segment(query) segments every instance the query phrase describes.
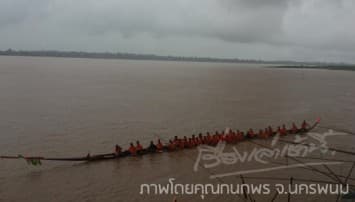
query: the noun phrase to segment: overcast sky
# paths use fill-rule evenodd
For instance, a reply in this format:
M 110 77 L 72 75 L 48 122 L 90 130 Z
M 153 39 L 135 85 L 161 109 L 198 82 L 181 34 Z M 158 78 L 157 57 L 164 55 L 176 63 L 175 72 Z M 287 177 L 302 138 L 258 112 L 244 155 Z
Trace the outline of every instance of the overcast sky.
M 150 53 L 164 55 L 189 56 L 204 56 L 230 58 L 248 58 L 252 59 L 345 62 L 355 63 L 355 0 L 0 0 L 0 49 L 50 50 L 101 51 L 141 53 Z

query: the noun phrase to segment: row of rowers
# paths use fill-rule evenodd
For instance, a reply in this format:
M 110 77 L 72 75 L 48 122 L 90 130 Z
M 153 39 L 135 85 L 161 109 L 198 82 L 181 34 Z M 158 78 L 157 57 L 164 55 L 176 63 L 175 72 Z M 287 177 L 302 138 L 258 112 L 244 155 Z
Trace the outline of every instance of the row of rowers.
M 167 151 L 173 151 L 179 149 L 192 148 L 202 144 L 211 145 L 216 145 L 220 141 L 224 141 L 227 143 L 235 143 L 240 141 L 246 138 L 256 138 L 254 137 L 263 138 L 267 138 L 276 134 L 280 134 L 282 136 L 289 134 L 294 134 L 308 129 L 309 125 L 306 121 L 303 121 L 300 128 L 297 127 L 295 123 L 293 123 L 291 128 L 287 129 L 285 125 L 278 127 L 276 131 L 270 126 L 258 132 L 254 132 L 253 129 L 250 129 L 245 133 L 238 130 L 236 131 L 229 130 L 228 134 L 223 131 L 220 134 L 217 130 L 213 136 L 208 131 L 205 136 L 200 133 L 196 138 L 195 134 L 190 137 L 178 138 L 176 135 L 173 140 L 169 140 L 170 143 L 164 144 L 159 140 L 155 145 L 152 140 L 147 148 L 143 148 L 143 147 L 138 140 L 135 145 L 132 143 L 130 143 L 130 147 L 126 151 L 122 151 L 122 148 L 118 145 L 115 146 L 115 152 L 117 156 L 123 153 L 134 155 L 144 153 L 149 153 Z

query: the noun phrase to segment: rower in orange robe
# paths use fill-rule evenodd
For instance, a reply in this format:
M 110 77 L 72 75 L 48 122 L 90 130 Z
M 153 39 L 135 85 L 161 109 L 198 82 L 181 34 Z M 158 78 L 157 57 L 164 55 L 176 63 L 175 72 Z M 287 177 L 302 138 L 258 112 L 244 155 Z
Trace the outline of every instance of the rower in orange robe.
M 169 152 L 177 150 L 176 149 L 176 144 L 171 140 L 168 141 L 170 142 L 166 145 Z
M 237 129 L 236 138 L 236 142 L 238 142 L 242 140 L 243 138 L 242 133 L 238 130 Z
M 307 130 L 308 126 L 309 128 L 309 124 L 304 120 L 302 123 L 302 127 L 301 125 L 302 130 L 305 130 L 303 131 Z
M 191 138 L 192 143 L 194 147 L 196 147 L 200 144 L 198 144 L 198 140 L 195 138 Z
M 183 140 L 179 139 L 178 144 L 179 149 L 184 149 L 185 148 L 185 144 Z
M 268 127 L 269 135 L 272 136 L 274 135 L 274 132 L 271 126 Z
M 269 128 L 265 128 L 264 131 L 265 138 L 267 138 L 271 136 L 269 130 Z
M 249 138 L 253 138 L 255 135 L 255 134 L 252 128 L 251 127 L 247 133 L 247 135 Z
M 293 121 L 292 125 L 291 132 L 294 134 L 298 132 L 298 129 L 295 123 Z
M 231 143 L 236 143 L 237 139 L 237 136 L 235 132 L 233 131 L 232 130 L 231 137 Z
M 196 146 L 203 144 L 203 142 L 202 138 L 197 137 L 196 139 L 195 137 L 195 142 Z
M 195 146 L 193 141 L 192 138 L 189 138 L 187 144 L 187 148 L 193 148 Z
M 287 135 L 287 130 L 285 124 L 283 124 L 281 130 L 280 131 L 280 135 L 283 136 Z
M 258 138 L 265 138 L 265 135 L 263 130 L 261 129 L 260 128 L 258 135 L 257 134 Z
M 226 134 L 224 139 L 226 143 L 231 144 L 232 142 L 232 135 L 230 131 L 228 134 Z
M 191 140 L 192 138 L 192 142 L 194 146 L 198 146 L 199 142 L 198 144 L 198 137 L 197 139 L 193 133 Z
M 222 131 L 221 134 L 220 133 L 218 137 L 219 141 L 225 141 L 225 136 L 227 135 L 223 132 L 225 131 Z
M 213 134 L 212 141 L 212 145 L 217 145 L 219 141 L 219 135 L 215 134 L 214 136 Z
M 212 143 L 212 137 L 208 131 L 207 134 L 207 143 L 205 144 L 211 145 Z
M 229 139 L 230 143 L 234 143 L 235 141 L 235 132 L 231 130 L 230 129 L 229 135 Z
M 199 142 L 198 140 L 199 144 L 205 144 L 203 135 L 201 134 L 203 133 L 199 133 L 198 138 Z
M 188 140 L 186 136 L 185 135 L 183 140 L 184 148 L 187 148 L 188 146 Z
M 202 143 L 206 145 L 210 144 L 209 143 L 208 137 L 207 136 L 203 136 L 203 140 Z
M 137 154 L 137 150 L 135 146 L 134 147 L 133 143 L 130 143 L 130 146 L 128 150 L 131 155 L 135 156 Z
M 138 154 L 142 152 L 143 148 L 139 141 L 136 141 L 136 151 Z
M 215 136 L 216 138 L 216 135 L 219 140 L 219 132 L 216 130 L 215 134 L 212 136 Z

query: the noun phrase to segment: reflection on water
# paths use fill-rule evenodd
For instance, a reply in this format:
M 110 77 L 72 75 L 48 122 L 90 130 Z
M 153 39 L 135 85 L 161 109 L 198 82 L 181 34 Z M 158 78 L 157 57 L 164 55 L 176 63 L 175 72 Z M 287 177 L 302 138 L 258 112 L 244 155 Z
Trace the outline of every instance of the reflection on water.
M 146 144 L 152 139 L 160 138 L 166 141 L 169 137 L 195 134 L 201 132 L 220 130 L 226 127 L 245 129 L 252 127 L 256 129 L 269 125 L 273 125 L 306 119 L 311 121 L 317 117 L 322 117 L 322 125 L 354 130 L 355 111 L 353 107 L 355 103 L 355 73 L 342 71 L 278 69 L 262 68 L 258 65 L 206 63 L 76 59 L 16 57 L 0 57 L 0 154 L 19 154 L 63 157 L 84 155 L 88 152 L 97 153 L 112 151 L 115 143 L 127 147 L 128 143 L 137 139 Z M 193 172 L 194 159 L 198 156 L 196 149 L 180 152 L 163 154 L 94 163 L 46 162 L 41 168 L 28 166 L 22 161 L 1 161 L 0 174 L 0 200 L 7 201 L 140 201 L 172 200 L 172 196 L 139 196 L 139 187 L 141 183 L 165 183 L 172 176 L 182 183 L 215 183 L 219 181 L 209 179 L 207 171 Z M 270 176 L 283 176 L 300 175 L 311 178 L 323 177 L 301 169 L 292 169 L 287 171 L 269 172 Z M 331 144 L 351 150 L 353 138 L 349 137 L 333 138 Z M 182 196 L 183 201 L 199 201 L 199 196 Z M 334 167 L 335 172 L 346 174 L 348 166 Z M 251 150 L 256 146 L 244 143 L 237 146 L 245 150 Z M 214 201 L 221 198 L 210 196 L 204 201 Z M 222 179 L 227 182 L 236 182 L 237 178 Z M 234 196 L 224 198 L 225 202 L 235 200 Z M 239 165 L 254 168 L 258 165 Z M 305 200 L 299 195 L 295 200 Z M 316 199 L 311 196 L 306 199 L 310 201 Z M 254 181 L 261 184 L 266 181 Z

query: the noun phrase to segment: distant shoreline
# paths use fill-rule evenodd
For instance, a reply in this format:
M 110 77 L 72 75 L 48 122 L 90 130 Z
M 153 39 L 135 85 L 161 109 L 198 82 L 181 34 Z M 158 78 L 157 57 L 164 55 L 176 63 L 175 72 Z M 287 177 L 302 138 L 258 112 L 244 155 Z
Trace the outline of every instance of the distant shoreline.
M 9 49 L 5 51 L 0 51 L 0 56 L 21 56 L 44 57 L 50 57 L 73 58 L 81 58 L 104 59 L 119 59 L 142 60 L 167 61 L 203 62 L 226 63 L 243 63 L 258 64 L 262 64 L 271 65 L 266 67 L 275 68 L 282 68 L 305 69 L 317 69 L 338 70 L 342 70 L 355 71 L 355 64 L 336 63 L 314 62 L 281 61 L 267 61 L 263 60 L 243 59 L 234 58 L 230 59 L 219 58 L 205 57 L 191 57 L 169 56 L 165 56 L 150 54 L 119 53 L 101 52 L 92 52 L 70 51 L 25 51 L 21 50 L 17 51 L 15 50 Z
M 270 68 L 277 68 L 294 69 L 315 69 L 332 70 L 336 70 L 351 71 L 355 71 L 355 65 L 343 65 L 335 64 L 333 65 L 297 65 L 289 65 L 271 66 L 267 66 Z
M 145 54 L 125 53 L 97 52 L 93 52 L 71 51 L 61 51 L 45 50 L 37 51 L 15 50 L 9 49 L 5 51 L 0 51 L 0 55 L 7 56 L 28 56 L 51 57 L 56 57 L 79 58 L 84 58 L 107 59 L 121 59 L 144 60 L 149 60 L 172 61 L 176 61 L 199 62 L 211 62 L 234 63 L 247 63 L 270 64 L 299 64 L 298 62 L 288 61 L 269 61 L 249 59 L 227 58 L 200 57 L 195 57 L 173 56 L 166 56 L 151 54 Z M 313 64 L 312 62 L 308 64 Z

